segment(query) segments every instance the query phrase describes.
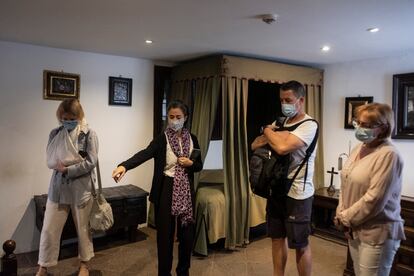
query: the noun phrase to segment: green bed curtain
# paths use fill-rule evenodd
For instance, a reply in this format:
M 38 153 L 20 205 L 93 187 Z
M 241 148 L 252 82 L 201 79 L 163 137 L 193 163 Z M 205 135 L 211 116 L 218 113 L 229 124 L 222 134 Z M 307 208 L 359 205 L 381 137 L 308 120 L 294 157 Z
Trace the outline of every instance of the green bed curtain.
M 323 116 L 322 111 L 322 89 L 320 85 L 306 85 L 306 96 L 305 105 L 306 113 L 312 117 L 319 122 L 319 133 L 318 144 L 315 161 L 314 182 L 315 190 L 319 188 L 324 187 L 324 171 L 323 144 L 323 129 L 322 131 L 323 124 L 322 120 Z
M 168 96 L 167 100 L 168 104 L 171 100 L 180 100 L 188 106 L 189 108 L 190 115 L 187 120 L 187 127 L 188 125 L 191 129 L 192 119 L 191 113 L 192 114 L 193 95 L 192 90 L 193 92 L 193 81 L 191 80 L 183 80 L 181 81 L 174 81 L 172 84 L 171 90 L 171 94 Z
M 195 90 L 193 94 L 194 100 L 193 112 L 192 117 L 191 132 L 196 135 L 199 142 L 203 162 L 204 162 L 208 149 L 213 129 L 216 116 L 218 103 L 221 89 L 220 85 L 221 79 L 220 77 L 211 77 L 209 78 L 197 79 L 195 82 Z M 197 189 L 198 183 L 198 173 L 195 178 L 195 189 Z
M 229 249 L 248 243 L 249 231 L 249 200 L 248 165 L 246 120 L 247 108 L 248 82 L 246 79 L 242 79 L 231 77 L 222 77 L 223 122 L 223 159 L 224 181 L 224 191 L 226 202 L 226 234 L 225 247 Z
M 177 81 L 172 83 L 171 94 L 169 95 L 168 102 L 172 100 L 180 100 L 184 102 L 186 104 L 190 106 L 192 101 L 192 92 L 191 94 L 192 88 L 192 80 L 184 80 L 180 81 Z

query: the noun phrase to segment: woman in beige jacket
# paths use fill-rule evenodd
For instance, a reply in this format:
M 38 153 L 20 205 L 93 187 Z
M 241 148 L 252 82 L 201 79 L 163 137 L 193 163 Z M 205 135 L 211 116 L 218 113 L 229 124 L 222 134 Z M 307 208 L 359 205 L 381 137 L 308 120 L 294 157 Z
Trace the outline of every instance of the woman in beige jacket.
M 389 275 L 395 254 L 400 246 L 400 240 L 405 239 L 402 219 L 400 215 L 400 206 L 403 162 L 399 153 L 388 139 L 392 130 L 393 112 L 387 104 L 372 103 L 358 107 L 356 111 L 356 118 L 354 122 L 356 138 L 362 142 L 353 149 L 341 173 L 341 190 L 338 207 L 336 213 L 336 224 L 343 227 L 346 233 L 356 275 Z

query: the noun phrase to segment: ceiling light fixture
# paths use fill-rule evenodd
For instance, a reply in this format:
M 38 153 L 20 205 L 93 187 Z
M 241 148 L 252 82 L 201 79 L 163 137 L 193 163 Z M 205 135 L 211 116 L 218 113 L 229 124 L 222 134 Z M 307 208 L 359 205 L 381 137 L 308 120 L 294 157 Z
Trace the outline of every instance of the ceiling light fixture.
M 375 33 L 379 31 L 379 28 L 375 27 L 371 28 L 368 28 L 366 31 L 373 33 Z
M 145 43 L 148 44 L 152 44 L 154 42 L 151 40 L 145 40 Z
M 325 45 L 325 47 L 324 45 L 321 49 L 321 51 L 326 52 L 328 52 L 330 50 L 330 46 Z

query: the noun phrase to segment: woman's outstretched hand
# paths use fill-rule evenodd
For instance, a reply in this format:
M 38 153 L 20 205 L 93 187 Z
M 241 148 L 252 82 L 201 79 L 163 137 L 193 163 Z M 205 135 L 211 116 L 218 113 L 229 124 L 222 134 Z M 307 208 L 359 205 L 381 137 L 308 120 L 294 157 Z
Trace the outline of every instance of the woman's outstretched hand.
M 120 181 L 125 174 L 126 172 L 126 168 L 123 166 L 118 166 L 114 171 L 113 169 L 112 176 L 112 177 L 115 181 L 117 183 Z

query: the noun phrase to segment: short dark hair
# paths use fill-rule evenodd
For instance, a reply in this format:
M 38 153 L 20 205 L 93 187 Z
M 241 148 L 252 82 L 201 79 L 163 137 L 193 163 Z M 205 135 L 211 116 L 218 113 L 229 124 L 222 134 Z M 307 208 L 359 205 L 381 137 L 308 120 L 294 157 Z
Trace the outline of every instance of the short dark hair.
M 173 108 L 177 108 L 181 109 L 181 110 L 185 116 L 188 116 L 189 110 L 188 112 L 188 107 L 185 103 L 180 100 L 173 100 L 171 101 L 170 101 L 167 107 L 167 113 Z
M 293 80 L 282 84 L 280 88 L 281 91 L 285 91 L 292 90 L 295 95 L 297 98 L 304 97 L 305 97 L 305 89 L 303 85 L 300 82 Z

